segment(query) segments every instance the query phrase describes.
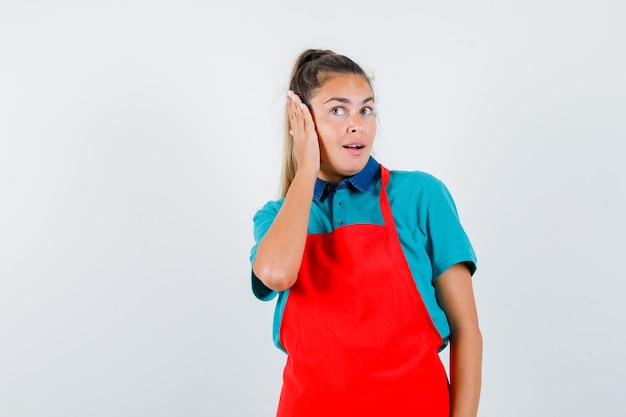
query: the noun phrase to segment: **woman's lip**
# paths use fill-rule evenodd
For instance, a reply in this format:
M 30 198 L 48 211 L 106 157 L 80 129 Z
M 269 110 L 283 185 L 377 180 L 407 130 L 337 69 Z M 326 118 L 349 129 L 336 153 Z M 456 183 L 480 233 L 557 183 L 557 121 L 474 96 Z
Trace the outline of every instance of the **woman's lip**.
M 360 145 L 360 147 L 351 147 L 346 145 L 344 148 L 345 149 L 350 153 L 354 155 L 358 155 L 362 154 L 365 148 L 365 146 L 364 145 Z

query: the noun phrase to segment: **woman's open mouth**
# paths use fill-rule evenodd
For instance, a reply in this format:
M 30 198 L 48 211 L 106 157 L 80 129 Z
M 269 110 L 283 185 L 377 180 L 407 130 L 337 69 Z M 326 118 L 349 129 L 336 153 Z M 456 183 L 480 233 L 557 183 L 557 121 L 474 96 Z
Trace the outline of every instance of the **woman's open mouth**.
M 347 144 L 349 145 L 344 145 L 343 148 L 345 149 L 351 154 L 355 156 L 360 156 L 363 152 L 364 147 L 365 149 L 365 145 L 361 144 Z

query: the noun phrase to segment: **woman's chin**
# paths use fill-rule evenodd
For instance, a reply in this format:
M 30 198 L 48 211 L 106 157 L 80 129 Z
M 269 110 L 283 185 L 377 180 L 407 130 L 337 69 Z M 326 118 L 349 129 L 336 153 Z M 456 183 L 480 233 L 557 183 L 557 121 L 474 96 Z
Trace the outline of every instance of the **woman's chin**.
M 322 166 L 319 173 L 319 178 L 321 179 L 335 184 L 346 178 L 350 177 L 357 174 L 364 169 L 367 163 L 367 159 L 364 162 L 360 161 L 352 161 L 352 163 L 344 164 L 340 167 L 330 168 L 326 168 Z

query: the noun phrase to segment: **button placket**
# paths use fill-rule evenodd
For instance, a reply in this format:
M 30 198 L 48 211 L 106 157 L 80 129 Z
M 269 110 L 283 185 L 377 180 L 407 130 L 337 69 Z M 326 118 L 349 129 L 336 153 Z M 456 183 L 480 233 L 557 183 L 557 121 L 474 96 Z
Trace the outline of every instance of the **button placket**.
M 335 195 L 335 200 L 334 200 L 336 216 L 337 220 L 337 226 L 340 227 L 346 225 L 346 211 L 345 207 L 346 207 L 345 201 L 347 190 L 345 189 L 338 189 Z

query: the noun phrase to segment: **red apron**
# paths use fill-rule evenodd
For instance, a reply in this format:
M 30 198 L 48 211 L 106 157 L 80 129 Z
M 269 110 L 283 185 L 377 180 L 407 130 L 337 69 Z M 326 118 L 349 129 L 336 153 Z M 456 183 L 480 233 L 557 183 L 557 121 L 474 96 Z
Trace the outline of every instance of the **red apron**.
M 389 178 L 389 171 L 381 166 L 382 182 L 380 204 L 385 225 L 358 224 L 341 227 L 328 234 L 309 234 L 298 279 L 289 292 L 281 323 L 280 340 L 288 355 L 283 377 L 284 381 L 277 413 L 278 417 L 385 416 L 402 417 L 449 417 L 449 387 L 446 373 L 437 353 L 442 341 L 420 296 L 401 247 L 385 189 Z

